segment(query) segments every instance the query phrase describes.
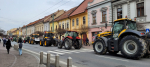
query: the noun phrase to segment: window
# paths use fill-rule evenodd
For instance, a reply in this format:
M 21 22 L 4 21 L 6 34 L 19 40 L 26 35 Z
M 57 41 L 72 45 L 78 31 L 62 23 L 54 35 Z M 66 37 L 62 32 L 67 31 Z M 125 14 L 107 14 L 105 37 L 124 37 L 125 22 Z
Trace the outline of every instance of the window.
M 67 28 L 67 24 L 65 22 L 65 30 Z
M 51 26 L 51 30 L 52 32 L 52 28 Z
M 72 26 L 74 26 L 74 18 L 72 21 Z
M 77 17 L 76 22 L 77 27 L 79 22 L 78 18 Z
M 139 17 L 140 16 L 144 16 L 144 2 L 140 3 L 138 3 L 137 6 L 137 16 Z
M 69 23 L 67 23 L 67 29 L 69 29 Z
M 83 24 L 87 23 L 86 22 L 85 15 L 83 18 Z
M 107 16 L 106 15 L 106 11 L 103 11 L 102 14 L 102 21 L 106 21 Z
M 96 24 L 96 14 L 94 14 L 93 17 L 93 24 Z
M 117 19 L 122 18 L 122 8 L 118 8 L 117 11 Z
M 57 29 L 57 24 L 56 26 L 56 31 Z
M 59 28 L 61 28 L 61 24 L 59 24 Z
M 63 22 L 62 27 L 64 30 L 64 24 Z

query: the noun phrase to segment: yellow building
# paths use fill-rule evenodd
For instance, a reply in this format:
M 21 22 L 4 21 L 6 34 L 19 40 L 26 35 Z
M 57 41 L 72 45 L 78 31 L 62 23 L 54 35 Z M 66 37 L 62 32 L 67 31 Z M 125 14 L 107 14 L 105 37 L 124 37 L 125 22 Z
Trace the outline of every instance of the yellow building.
M 88 3 L 94 1 L 92 0 L 84 0 L 75 10 L 71 13 L 69 18 L 71 19 L 71 30 L 76 31 L 81 34 L 81 32 L 82 34 L 83 32 L 82 37 L 83 40 L 87 38 L 88 36 L 88 13 L 87 9 L 86 9 L 88 5 L 87 6 Z M 86 29 L 86 31 L 83 30 Z

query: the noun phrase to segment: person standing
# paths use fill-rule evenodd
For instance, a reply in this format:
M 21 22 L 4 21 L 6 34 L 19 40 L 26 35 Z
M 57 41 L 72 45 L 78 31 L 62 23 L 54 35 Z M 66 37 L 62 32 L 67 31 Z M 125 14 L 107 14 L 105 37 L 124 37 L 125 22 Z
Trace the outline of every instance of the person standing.
M 6 48 L 9 55 L 10 46 L 11 47 L 12 47 L 11 44 L 11 42 L 9 38 L 8 41 L 6 43 Z
M 0 39 L 0 44 L 1 42 L 1 37 Z
M 86 46 L 88 46 L 89 45 L 90 47 L 89 41 L 89 40 L 90 39 L 86 38 Z
M 3 47 L 5 47 L 6 42 L 6 38 L 4 36 L 3 41 Z
M 22 55 L 22 49 L 23 43 L 22 38 L 19 38 L 18 43 L 19 43 L 18 47 L 19 45 L 18 51 L 19 49 L 19 55 Z

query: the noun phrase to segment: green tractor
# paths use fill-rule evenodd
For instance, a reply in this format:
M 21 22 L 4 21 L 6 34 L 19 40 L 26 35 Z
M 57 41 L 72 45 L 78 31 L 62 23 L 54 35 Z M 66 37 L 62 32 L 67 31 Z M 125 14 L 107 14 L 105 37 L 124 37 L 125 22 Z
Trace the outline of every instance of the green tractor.
M 34 44 L 34 43 L 38 44 L 40 41 L 39 34 L 32 34 L 30 39 L 29 40 L 29 44 Z
M 108 51 L 111 54 L 117 54 L 120 50 L 122 55 L 128 58 L 135 59 L 139 59 L 143 57 L 149 56 L 150 54 L 150 40 L 149 42 L 150 35 L 149 33 L 137 31 L 136 22 L 131 20 L 132 19 L 123 18 L 122 19 L 118 19 L 114 21 L 113 26 L 111 30 L 111 32 L 105 32 L 97 35 L 94 40 L 93 47 L 95 53 L 103 55 L 107 53 Z
M 56 43 L 56 41 L 54 37 L 54 33 L 52 32 L 45 32 L 44 36 L 41 40 L 40 38 L 40 46 L 46 46 L 44 47 L 51 46 L 52 45 L 57 46 Z

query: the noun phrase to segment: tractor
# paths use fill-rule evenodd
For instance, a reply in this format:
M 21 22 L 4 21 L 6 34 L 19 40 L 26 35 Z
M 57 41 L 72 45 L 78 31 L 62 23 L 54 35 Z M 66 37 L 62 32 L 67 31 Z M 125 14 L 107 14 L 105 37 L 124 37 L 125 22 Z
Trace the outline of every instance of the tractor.
M 34 43 L 38 44 L 40 41 L 39 34 L 32 34 L 29 40 L 29 44 L 34 44 Z
M 51 46 L 53 44 L 55 47 L 56 45 L 56 40 L 54 38 L 54 33 L 52 32 L 45 32 L 45 33 L 42 39 L 40 39 L 40 46 L 46 46 L 44 47 Z
M 66 31 L 65 35 L 63 39 L 64 40 L 59 41 L 58 46 L 59 50 L 60 49 L 64 46 L 66 50 L 70 50 L 72 47 L 72 46 L 76 49 L 80 49 L 82 47 L 81 38 L 78 37 L 78 33 L 75 31 Z
M 139 59 L 143 57 L 148 57 L 150 54 L 150 40 L 149 42 L 150 35 L 148 31 L 148 33 L 146 32 L 138 31 L 137 29 L 136 22 L 131 20 L 132 19 L 124 18 L 120 18 L 122 19 L 118 19 L 113 22 L 112 27 L 110 32 L 106 32 L 98 34 L 96 36 L 94 40 L 93 47 L 95 53 L 98 54 L 103 55 L 107 53 L 108 51 L 111 54 L 116 54 L 120 51 L 123 56 L 127 58 L 134 59 Z
M 24 38 L 24 43 L 28 42 L 29 44 L 30 37 L 29 36 Z

